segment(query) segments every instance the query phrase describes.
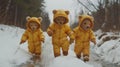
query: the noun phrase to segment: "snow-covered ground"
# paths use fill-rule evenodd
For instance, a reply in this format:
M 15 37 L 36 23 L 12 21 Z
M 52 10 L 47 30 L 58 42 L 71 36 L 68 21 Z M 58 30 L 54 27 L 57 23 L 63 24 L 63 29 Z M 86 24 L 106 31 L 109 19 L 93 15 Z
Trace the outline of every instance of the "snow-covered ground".
M 0 51 L 1 55 L 0 53 L 0 67 L 16 67 L 14 66 L 19 65 L 26 62 L 27 61 L 28 61 L 31 56 L 27 51 L 28 51 L 27 47 L 27 43 L 21 44 L 23 45 L 19 45 L 20 39 L 24 31 L 24 29 L 16 28 L 18 27 L 12 27 L 4 25 L 0 25 Z M 94 67 L 91 65 L 87 64 L 80 60 L 75 58 L 74 52 L 70 50 L 69 52 L 70 52 L 69 56 L 65 57 L 63 56 L 56 58 L 54 58 L 53 53 L 52 45 L 51 42 L 51 38 L 49 37 L 48 36 L 45 32 L 44 34 L 46 38 L 45 37 L 45 42 L 42 46 L 43 50 L 42 48 L 42 58 L 41 65 L 44 67 L 62 67 L 60 66 L 64 67 L 68 66 L 71 67 L 75 67 L 76 64 L 76 67 L 79 66 L 90 67 Z M 20 49 L 16 49 L 19 47 L 20 46 Z
M 86 63 L 85 63 L 81 60 L 76 58 L 73 50 L 74 46 L 74 44 L 71 44 L 68 56 L 62 56 L 55 58 L 54 59 L 53 52 L 53 48 L 51 42 L 51 38 L 44 32 L 45 37 L 45 42 L 46 43 L 42 44 L 42 55 L 41 66 L 44 67 L 75 67 L 103 67 L 102 64 L 105 67 L 107 67 L 107 64 L 111 65 L 111 67 L 114 67 L 115 65 L 115 64 L 119 67 L 120 63 L 120 46 L 120 37 L 119 39 L 120 33 L 115 34 L 113 33 L 108 33 L 99 39 L 99 38 L 103 33 L 99 31 L 100 32 L 96 32 L 97 38 L 97 42 L 99 46 L 100 43 L 100 46 L 98 47 L 94 46 L 92 42 L 91 45 L 91 51 L 90 62 Z M 0 67 L 16 67 L 16 65 L 20 65 L 20 64 L 24 63 L 29 60 L 31 56 L 28 52 L 27 45 L 27 43 L 25 43 L 21 45 L 19 45 L 20 39 L 24 31 L 25 30 L 17 27 L 2 25 L 0 25 Z M 106 37 L 110 37 L 111 39 L 107 41 L 104 42 L 103 39 L 104 41 Z M 118 38 L 116 39 L 114 38 L 113 35 L 116 37 Z M 16 49 L 19 47 L 20 47 L 20 49 Z
M 119 53 L 120 49 L 120 32 L 114 32 L 116 33 L 108 32 L 104 33 L 99 31 L 100 32 L 96 32 L 96 35 L 99 35 L 97 37 L 98 41 L 97 39 L 98 44 L 96 45 L 99 47 L 95 47 L 94 51 L 95 49 L 94 53 L 95 51 L 95 53 L 98 58 L 96 58 L 102 61 L 102 65 L 106 67 L 108 67 L 106 66 L 110 67 L 111 64 L 111 67 L 120 67 L 120 51 Z

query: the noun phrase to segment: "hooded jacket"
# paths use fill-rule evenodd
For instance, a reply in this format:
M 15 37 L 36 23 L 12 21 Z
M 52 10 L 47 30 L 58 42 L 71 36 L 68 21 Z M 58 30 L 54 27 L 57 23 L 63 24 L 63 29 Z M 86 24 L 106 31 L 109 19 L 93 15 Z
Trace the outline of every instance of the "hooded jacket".
M 72 35 L 72 31 L 68 25 L 69 24 L 67 24 L 69 20 L 68 21 L 68 17 L 69 11 L 59 10 L 53 10 L 53 15 L 54 13 L 53 19 L 53 23 L 48 27 L 47 32 L 49 36 L 52 36 L 52 40 L 54 55 L 55 57 L 60 56 L 60 48 L 62 48 L 63 54 L 63 55 L 67 55 L 68 53 L 70 43 L 68 39 L 69 36 L 70 39 L 74 39 L 74 36 Z M 65 20 L 63 24 L 58 24 L 58 22 L 56 22 L 57 18 L 59 18 L 60 17 L 64 17 Z M 51 33 L 52 31 L 52 35 Z
M 73 30 L 74 32 L 74 34 L 76 42 L 87 41 L 87 42 L 91 40 L 91 39 L 95 39 L 95 37 L 93 33 L 92 29 L 94 25 L 94 21 L 93 17 L 92 17 L 88 15 L 83 15 L 79 16 L 79 25 Z M 80 25 L 82 24 L 84 20 L 85 20 L 88 19 L 91 21 L 91 29 L 86 31 L 87 30 L 82 29 Z
M 48 31 L 52 31 L 53 32 L 52 37 L 52 43 L 55 44 L 59 43 L 57 44 L 62 43 L 64 43 L 62 42 L 68 41 L 67 36 L 68 36 L 72 39 L 74 39 L 73 35 L 72 37 L 72 32 L 70 28 L 67 23 L 68 23 L 69 19 L 68 21 L 68 16 L 69 12 L 68 11 L 60 10 L 54 10 L 53 13 L 54 14 L 53 18 L 53 22 L 49 27 L 47 30 Z M 61 16 L 64 17 L 66 19 L 64 24 L 62 25 L 57 24 L 55 20 L 57 18 Z M 48 34 L 49 34 L 49 33 L 48 32 Z
M 88 15 L 83 15 L 79 16 L 79 25 L 73 30 L 74 32 L 73 36 L 74 34 L 75 37 L 75 46 L 74 50 L 76 54 L 80 54 L 83 50 L 83 55 L 88 55 L 89 57 L 89 46 L 91 39 L 95 39 L 95 38 L 94 34 L 92 30 L 94 24 L 93 21 L 94 23 L 93 19 L 94 21 L 93 17 L 92 17 Z M 91 21 L 91 29 L 86 31 L 85 29 L 84 31 L 83 27 L 82 29 L 80 25 L 82 24 L 84 20 L 86 20 L 87 19 Z
M 34 52 L 34 49 L 37 47 L 33 45 L 41 45 L 41 41 L 44 41 L 44 36 L 42 30 L 40 28 L 42 18 L 41 20 L 41 18 L 31 17 L 27 17 L 27 25 L 26 23 L 27 28 L 22 36 L 21 41 L 26 42 L 24 41 L 28 40 L 28 47 L 30 52 Z M 30 29 L 30 25 L 28 25 L 32 22 L 34 22 L 38 24 L 38 26 L 37 30 L 33 31 Z M 38 52 L 39 52 L 39 50 L 35 50 Z

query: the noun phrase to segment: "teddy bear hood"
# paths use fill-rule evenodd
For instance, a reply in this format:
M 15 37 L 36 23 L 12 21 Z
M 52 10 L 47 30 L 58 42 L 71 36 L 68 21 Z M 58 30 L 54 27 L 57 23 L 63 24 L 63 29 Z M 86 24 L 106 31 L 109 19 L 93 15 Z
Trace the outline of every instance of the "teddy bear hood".
M 38 17 L 26 17 L 27 23 L 26 25 L 29 30 L 30 28 L 29 24 L 32 22 L 34 22 L 38 24 L 38 28 L 40 28 L 42 18 L 40 17 L 36 18 Z
M 68 23 L 69 19 L 68 18 L 69 11 L 61 10 L 53 10 L 53 15 L 54 13 L 53 19 L 54 23 L 56 18 L 62 16 L 60 17 L 64 17 L 66 19 L 65 23 Z
M 91 28 L 93 28 L 94 24 L 94 18 L 92 16 L 86 15 L 80 15 L 79 18 L 79 28 L 81 24 L 82 24 L 85 19 L 87 19 L 91 21 Z

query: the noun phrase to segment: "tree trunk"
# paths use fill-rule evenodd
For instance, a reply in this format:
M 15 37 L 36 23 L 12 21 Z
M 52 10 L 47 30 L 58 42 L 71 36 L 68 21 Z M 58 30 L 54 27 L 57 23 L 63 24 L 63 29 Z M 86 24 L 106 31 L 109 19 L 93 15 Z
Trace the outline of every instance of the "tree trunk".
M 8 17 L 8 12 L 11 2 L 11 0 L 8 0 L 8 3 L 6 7 L 4 19 L 5 24 L 8 24 L 7 19 L 8 19 L 7 15 Z
M 15 15 L 14 24 L 16 27 L 17 23 L 17 14 L 18 10 L 17 9 L 17 5 L 14 7 L 16 7 L 15 10 Z
M 105 18 L 104 22 L 106 25 L 105 26 L 105 27 L 102 28 L 105 30 L 107 30 L 107 28 L 105 28 L 109 26 L 106 26 L 107 25 L 109 24 L 108 21 L 108 5 L 109 1 L 107 0 L 105 0 Z

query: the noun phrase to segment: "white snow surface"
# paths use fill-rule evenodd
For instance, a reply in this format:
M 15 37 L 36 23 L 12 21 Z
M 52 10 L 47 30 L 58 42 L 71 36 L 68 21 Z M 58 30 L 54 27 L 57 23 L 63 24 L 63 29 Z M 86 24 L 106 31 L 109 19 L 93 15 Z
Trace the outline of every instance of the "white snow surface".
M 25 30 L 17 27 L 4 25 L 0 25 L 0 51 L 1 55 L 0 53 L 0 67 L 16 67 L 16 65 L 19 65 L 26 62 L 27 60 L 28 62 L 31 56 L 30 53 L 28 53 L 27 43 L 25 43 L 21 45 L 19 45 L 20 40 L 22 35 L 24 31 Z M 42 52 L 41 59 L 42 57 L 41 64 L 44 67 L 68 67 L 66 66 L 73 67 L 93 67 L 93 65 L 85 63 L 81 60 L 76 58 L 74 53 L 72 49 L 69 50 L 69 55 L 67 56 L 63 56 L 63 55 L 59 57 L 55 58 L 54 58 L 53 54 L 53 50 L 51 42 L 51 37 L 50 37 L 45 33 L 47 32 L 44 32 L 45 38 L 45 42 L 46 43 L 42 44 Z M 19 47 L 20 47 L 20 49 L 16 49 Z
M 109 37 L 114 36 L 118 37 L 118 39 L 115 39 L 115 40 L 111 38 L 110 40 L 105 42 L 99 47 L 95 47 L 94 50 L 96 51 L 94 51 L 97 55 L 98 57 L 99 55 L 99 60 L 101 60 L 110 64 L 115 64 L 120 65 L 120 51 L 119 53 L 120 49 L 120 32 L 117 32 L 117 34 L 115 33 L 107 32 L 107 35 L 103 36 L 100 40 L 97 40 L 98 43 L 104 42 L 101 40 L 105 37 Z M 103 34 L 101 33 L 100 32 L 100 30 L 99 33 L 97 32 L 98 34 Z
M 75 43 L 71 44 L 69 51 L 69 55 L 67 56 L 63 56 L 63 55 L 59 57 L 55 58 L 54 59 L 53 52 L 53 47 L 51 41 L 51 37 L 48 36 L 46 32 L 44 32 L 45 38 L 45 43 L 42 44 L 42 46 L 41 63 L 42 67 L 102 67 L 101 63 L 102 61 L 112 64 L 110 63 L 120 65 L 120 45 L 119 47 L 120 43 L 120 38 L 116 39 L 117 40 L 112 40 L 112 39 L 108 41 L 107 41 L 104 43 L 99 47 L 93 45 L 93 43 L 91 43 L 91 49 L 90 62 L 86 63 L 84 63 L 81 59 L 77 59 L 75 56 L 74 49 L 74 44 Z M 19 65 L 26 62 L 27 60 L 28 62 L 31 57 L 30 53 L 28 53 L 27 42 L 21 45 L 19 45 L 20 40 L 22 35 L 24 31 L 25 30 L 17 27 L 4 25 L 0 25 L 0 67 L 15 67 L 15 65 Z M 111 33 L 107 32 L 109 33 L 105 36 L 109 36 L 107 35 L 111 36 L 115 34 Z M 103 33 L 99 31 L 100 32 L 96 32 L 96 35 L 101 34 Z M 98 40 L 97 38 L 97 43 L 98 43 L 102 40 Z M 120 36 L 120 32 L 119 34 L 116 35 Z M 20 49 L 18 49 L 16 48 L 20 47 Z M 98 36 L 97 37 L 98 39 Z
M 55 58 L 51 65 L 48 67 L 94 67 L 87 64 L 82 61 L 77 59 L 77 58 L 69 56 L 65 56 L 61 57 Z

